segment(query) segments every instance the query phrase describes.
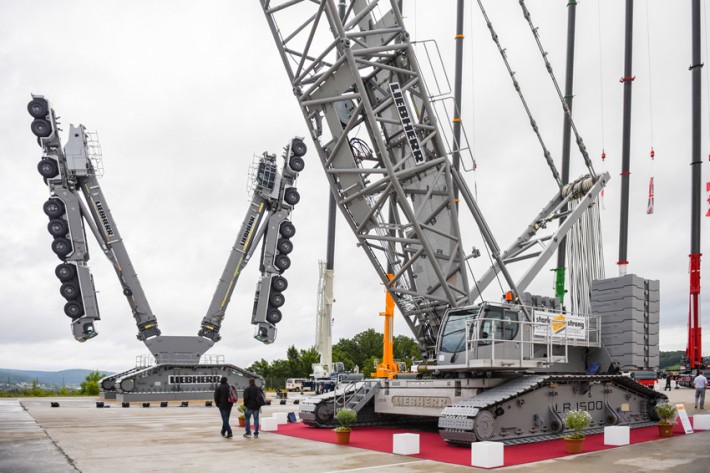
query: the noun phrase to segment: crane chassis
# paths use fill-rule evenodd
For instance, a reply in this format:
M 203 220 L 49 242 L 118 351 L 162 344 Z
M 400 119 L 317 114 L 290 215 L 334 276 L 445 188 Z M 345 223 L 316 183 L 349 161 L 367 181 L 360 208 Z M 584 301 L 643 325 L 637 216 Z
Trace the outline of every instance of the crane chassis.
M 428 362 L 428 374 L 417 379 L 357 380 L 340 383 L 334 391 L 300 403 L 300 419 L 312 426 L 333 426 L 336 411 L 347 407 L 357 411 L 360 425 L 428 421 L 437 423 L 445 441 L 463 444 L 481 440 L 499 440 L 511 443 L 541 440 L 564 435 L 564 412 L 580 408 L 593 414 L 589 432 L 609 424 L 644 425 L 657 419 L 653 406 L 666 397 L 618 374 L 621 367 L 605 347 L 600 317 L 564 313 L 557 300 L 524 293 L 572 227 L 594 206 L 610 175 L 596 174 L 586 158 L 589 173 L 564 186 L 558 178 L 556 194 L 506 250 L 499 246 L 460 170 L 452 165 L 452 156 L 469 159 L 467 143 L 449 140 L 441 120 L 442 97 L 435 98 L 405 27 L 398 0 L 309 1 L 259 0 L 338 207 L 411 330 Z M 467 210 L 474 219 L 493 264 L 473 285 L 466 269 L 467 260 L 482 253 L 477 249 L 467 252 L 462 244 L 459 215 Z M 510 289 L 504 302 L 476 302 L 489 285 L 501 276 Z M 509 265 L 528 261 L 519 278 L 514 280 Z M 586 159 L 582 140 L 577 141 Z M 555 230 L 549 223 L 560 222 Z

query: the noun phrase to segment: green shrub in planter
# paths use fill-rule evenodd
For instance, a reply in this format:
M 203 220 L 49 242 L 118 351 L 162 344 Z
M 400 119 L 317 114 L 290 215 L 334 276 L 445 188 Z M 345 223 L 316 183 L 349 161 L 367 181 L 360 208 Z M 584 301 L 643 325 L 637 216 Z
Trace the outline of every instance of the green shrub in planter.
M 591 416 L 588 412 L 580 410 L 579 411 L 573 410 L 566 413 L 564 420 L 565 425 L 573 430 L 573 433 L 569 434 L 566 438 L 575 439 L 581 439 L 586 436 L 578 431 L 588 426 L 592 420 Z
M 341 425 L 334 430 L 338 431 L 351 431 L 350 425 L 357 420 L 357 415 L 353 409 L 345 408 L 338 411 L 335 415 L 336 420 Z
M 655 409 L 660 418 L 659 424 L 675 424 L 675 419 L 677 411 L 675 406 L 667 402 L 655 405 Z

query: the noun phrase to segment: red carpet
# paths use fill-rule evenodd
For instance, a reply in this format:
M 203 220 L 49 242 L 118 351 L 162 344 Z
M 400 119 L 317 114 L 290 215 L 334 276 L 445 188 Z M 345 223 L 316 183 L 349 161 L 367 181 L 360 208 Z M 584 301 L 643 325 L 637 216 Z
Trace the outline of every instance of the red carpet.
M 348 446 L 387 453 L 391 453 L 393 445 L 392 435 L 399 433 L 420 433 L 420 454 L 411 457 L 470 466 L 471 462 L 471 452 L 470 448 L 452 446 L 445 443 L 437 432 L 411 430 L 379 427 L 357 427 L 351 433 L 350 442 Z M 505 447 L 504 466 L 509 466 L 552 459 L 566 456 L 563 439 Z M 279 425 L 278 430 L 274 433 L 311 440 L 336 444 L 335 433 L 330 429 L 312 428 L 298 422 L 290 424 Z M 630 444 L 659 440 L 658 428 L 653 426 L 630 430 Z M 604 445 L 604 434 L 595 434 L 586 436 L 583 453 L 619 447 Z M 674 435 L 685 435 L 679 422 L 674 429 Z

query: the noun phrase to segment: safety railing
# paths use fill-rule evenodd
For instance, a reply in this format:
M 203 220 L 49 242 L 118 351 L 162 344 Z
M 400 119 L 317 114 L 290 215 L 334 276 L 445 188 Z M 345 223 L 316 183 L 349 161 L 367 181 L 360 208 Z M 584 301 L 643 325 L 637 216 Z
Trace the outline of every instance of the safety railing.
M 601 321 L 599 316 L 577 315 L 555 312 L 537 311 L 532 309 L 528 311 L 533 315 L 533 320 L 513 320 L 481 317 L 466 321 L 466 354 L 465 361 L 468 366 L 475 360 L 481 360 L 481 349 L 486 348 L 486 360 L 494 366 L 498 363 L 513 367 L 515 361 L 521 367 L 532 362 L 541 365 L 549 365 L 555 363 L 566 363 L 569 359 L 569 348 L 574 347 L 601 347 Z M 536 355 L 536 351 L 543 347 L 543 356 Z M 510 332 L 515 336 L 507 337 L 501 335 Z M 517 358 L 511 358 L 510 353 L 517 353 Z M 555 351 L 564 353 L 554 356 Z

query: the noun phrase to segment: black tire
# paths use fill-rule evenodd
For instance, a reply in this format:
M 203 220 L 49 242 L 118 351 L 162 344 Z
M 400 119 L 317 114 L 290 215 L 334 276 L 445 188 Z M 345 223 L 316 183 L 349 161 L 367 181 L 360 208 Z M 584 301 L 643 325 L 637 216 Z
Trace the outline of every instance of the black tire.
M 291 253 L 293 249 L 293 244 L 290 240 L 285 238 L 282 238 L 278 240 L 277 245 L 277 249 L 279 253 L 287 255 Z
M 64 309 L 65 314 L 74 320 L 84 315 L 84 311 L 83 307 L 81 303 L 77 301 L 70 301 L 65 304 Z
M 292 223 L 288 221 L 284 221 L 280 226 L 279 231 L 281 235 L 285 238 L 291 238 L 295 235 L 296 231 L 295 227 Z
M 293 156 L 289 161 L 289 167 L 295 172 L 300 173 L 305 167 L 305 162 L 302 158 L 298 156 Z
M 58 175 L 59 169 L 57 163 L 54 159 L 48 158 L 50 159 L 43 159 L 38 163 L 37 167 L 38 171 L 45 179 L 49 179 L 54 177 Z
M 55 218 L 59 217 L 65 213 L 65 208 L 64 203 L 59 199 L 55 198 L 51 198 L 43 204 L 43 210 L 46 215 L 50 218 Z
M 66 282 L 60 286 L 60 293 L 65 299 L 70 300 L 76 300 L 81 295 L 80 290 L 78 284 L 75 282 Z
M 305 155 L 307 151 L 307 147 L 304 141 L 298 138 L 292 139 L 291 149 L 292 155 L 299 157 Z
M 53 241 L 51 246 L 54 253 L 61 258 L 63 258 L 72 252 L 72 247 L 71 243 L 68 239 L 64 238 L 58 238 Z
M 50 122 L 46 120 L 41 118 L 36 118 L 31 124 L 31 130 L 33 134 L 39 138 L 44 138 L 50 136 L 52 132 L 52 128 Z
M 285 297 L 282 293 L 274 291 L 269 296 L 269 304 L 275 308 L 279 308 L 285 304 Z
M 300 200 L 300 195 L 297 190 L 297 189 L 292 187 L 287 189 L 286 189 L 284 193 L 284 201 L 288 204 L 292 206 L 295 206 Z
M 55 274 L 61 282 L 66 282 L 72 280 L 76 274 L 76 267 L 72 264 L 66 263 L 62 263 L 57 266 L 55 270 Z
M 56 238 L 63 237 L 68 233 L 68 225 L 67 221 L 61 218 L 56 218 L 51 220 L 50 220 L 47 226 L 48 231 L 52 236 Z
M 291 263 L 290 258 L 287 256 L 282 254 L 278 254 L 274 259 L 274 266 L 277 268 L 281 271 L 285 271 L 286 270 L 290 267 Z
M 29 102 L 27 106 L 27 109 L 30 115 L 34 118 L 43 118 L 47 115 L 49 108 L 46 99 L 40 98 L 35 98 Z
M 288 284 L 287 279 L 281 276 L 277 276 L 271 279 L 271 288 L 276 291 L 281 292 L 285 291 L 288 287 Z
M 280 310 L 276 309 L 269 309 L 266 316 L 266 320 L 273 325 L 275 325 L 280 322 L 282 318 L 282 314 Z

